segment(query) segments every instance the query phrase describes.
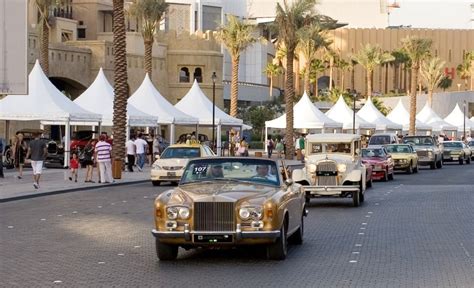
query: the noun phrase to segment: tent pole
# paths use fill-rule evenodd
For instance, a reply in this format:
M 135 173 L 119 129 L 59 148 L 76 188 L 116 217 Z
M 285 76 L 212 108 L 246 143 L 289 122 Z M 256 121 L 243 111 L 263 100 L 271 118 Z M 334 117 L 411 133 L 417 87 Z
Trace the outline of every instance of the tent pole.
M 174 144 L 175 142 L 175 125 L 174 123 L 170 125 L 170 136 L 169 138 L 170 144 Z
M 269 152 L 267 150 L 267 145 L 265 145 L 266 141 L 268 138 L 268 128 L 266 124 L 265 127 L 265 131 L 264 146 L 263 144 L 264 148 L 265 153 Z
M 220 156 L 221 156 L 221 129 L 222 127 L 220 123 L 217 127 L 217 155 Z
M 71 151 L 70 150 L 70 124 L 69 119 L 68 119 L 65 124 L 65 136 L 64 155 L 64 168 L 65 168 L 69 167 Z

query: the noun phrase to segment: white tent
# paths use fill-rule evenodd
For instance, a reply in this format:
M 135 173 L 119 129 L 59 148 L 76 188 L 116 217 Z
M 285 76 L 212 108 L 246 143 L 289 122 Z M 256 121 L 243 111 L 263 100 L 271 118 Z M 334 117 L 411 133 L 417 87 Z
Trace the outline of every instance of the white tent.
M 101 115 L 87 111 L 80 107 L 69 99 L 56 88 L 49 80 L 42 70 L 37 60 L 28 77 L 28 95 L 9 95 L 0 101 L 0 119 L 5 120 L 11 120 L 28 121 L 32 120 L 49 121 L 56 123 L 65 125 L 65 147 L 69 147 L 70 143 L 70 122 L 83 121 L 100 123 L 101 119 Z M 69 166 L 70 153 L 69 149 L 65 149 L 64 166 Z
M 194 125 L 198 124 L 198 119 L 183 112 L 178 109 L 165 99 L 155 87 L 146 73 L 143 83 L 139 87 L 128 100 L 128 103 L 134 106 L 138 109 L 152 115 L 158 115 L 159 119 L 157 124 L 170 125 L 170 143 L 174 143 L 174 129 L 176 124 L 183 125 Z
M 299 101 L 294 105 L 293 109 L 294 123 L 293 127 L 296 129 L 323 129 L 327 128 L 342 129 L 342 123 L 337 122 L 331 119 L 319 110 L 311 101 L 308 96 L 305 92 Z M 278 128 L 282 129 L 286 128 L 286 114 L 284 114 L 279 117 L 275 119 L 265 122 L 266 129 L 269 128 Z
M 427 102 L 421 111 L 417 114 L 416 119 L 423 123 L 428 125 L 432 127 L 433 131 L 440 132 L 454 131 L 454 133 L 457 129 L 457 127 L 453 125 L 452 125 L 445 121 L 435 113 Z
M 108 81 L 101 67 L 94 81 L 80 96 L 73 101 L 75 103 L 84 109 L 101 115 L 102 119 L 101 126 L 113 126 L 113 112 L 114 90 Z M 127 106 L 127 126 L 148 126 L 152 127 L 157 126 L 158 116 L 153 116 L 139 110 L 129 103 Z
M 394 122 L 403 126 L 403 131 L 409 131 L 410 117 L 409 113 L 403 105 L 402 101 L 400 99 L 396 106 L 387 116 L 387 118 L 393 122 Z M 427 131 L 431 131 L 432 129 L 430 125 L 424 124 L 420 121 L 416 119 L 415 118 L 415 123 L 416 131 L 419 132 L 425 131 L 425 133 L 420 133 L 425 135 Z
M 390 130 L 402 130 L 402 125 L 393 122 L 386 118 L 375 106 L 372 101 L 370 95 L 365 104 L 356 114 L 364 120 L 368 122 L 376 125 L 376 131 L 386 132 Z
M 354 114 L 353 110 L 349 108 L 345 102 L 343 97 L 341 95 L 338 100 L 325 114 L 333 120 L 338 122 L 343 123 L 343 129 L 347 130 L 349 129 L 353 130 L 353 122 Z M 363 119 L 359 116 L 355 114 L 355 129 L 360 132 L 361 129 L 375 129 L 376 125 L 368 122 Z
M 445 121 L 452 125 L 456 126 L 459 132 L 463 132 L 464 126 L 465 123 L 466 131 L 474 130 L 474 121 L 472 121 L 465 116 L 463 112 L 460 108 L 458 104 L 457 103 L 455 107 L 449 115 L 444 118 L 444 122 Z
M 188 93 L 174 106 L 183 112 L 194 116 L 199 119 L 199 125 L 212 125 L 213 120 L 212 113 L 214 105 L 202 91 L 199 86 L 198 82 L 195 80 L 191 88 Z M 218 155 L 220 155 L 221 145 L 221 130 L 222 126 L 242 127 L 244 122 L 240 119 L 238 119 L 230 116 L 216 106 L 215 107 L 215 116 L 214 121 L 217 128 L 217 149 Z

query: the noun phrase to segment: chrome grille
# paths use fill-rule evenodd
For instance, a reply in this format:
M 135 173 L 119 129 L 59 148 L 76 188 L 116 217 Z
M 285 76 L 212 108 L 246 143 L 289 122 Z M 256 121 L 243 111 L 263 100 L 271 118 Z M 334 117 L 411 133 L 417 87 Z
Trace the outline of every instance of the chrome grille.
M 194 231 L 234 231 L 234 202 L 194 202 Z
M 333 161 L 322 161 L 317 164 L 317 166 L 316 171 L 325 172 L 335 172 L 337 171 L 337 167 L 335 162 Z M 337 176 L 318 176 L 317 179 L 317 185 L 322 186 L 330 186 L 337 185 Z
M 450 157 L 451 152 L 449 151 L 444 151 L 443 154 L 444 156 L 449 157 Z
M 428 151 L 425 151 L 420 150 L 416 151 L 418 156 L 423 157 L 427 157 L 428 155 Z
M 182 166 L 163 166 L 162 168 L 165 170 L 176 171 L 176 170 L 180 170 L 184 167 Z

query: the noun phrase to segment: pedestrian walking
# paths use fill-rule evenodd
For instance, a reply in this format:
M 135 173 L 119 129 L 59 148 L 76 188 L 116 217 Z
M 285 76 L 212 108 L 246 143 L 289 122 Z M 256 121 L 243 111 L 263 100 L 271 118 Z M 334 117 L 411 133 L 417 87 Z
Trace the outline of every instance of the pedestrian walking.
M 22 133 L 17 133 L 15 137 L 15 141 L 13 149 L 14 153 L 14 160 L 15 166 L 18 170 L 18 174 L 17 177 L 18 179 L 22 179 L 23 175 L 23 169 L 28 147 L 25 141 L 24 142 L 24 137 Z
M 137 169 L 140 171 L 142 171 L 143 167 L 144 167 L 146 154 L 148 143 L 143 139 L 143 135 L 140 133 L 139 133 L 137 138 L 134 142 L 134 143 L 136 147 L 137 163 Z
M 271 158 L 273 151 L 275 145 L 273 140 L 272 140 L 271 136 L 268 136 L 268 138 L 266 142 L 266 143 L 268 158 Z
M 34 182 L 33 185 L 36 190 L 40 187 L 39 182 L 42 173 L 43 163 L 46 158 L 47 154 L 47 146 L 46 142 L 40 139 L 40 133 L 34 133 L 34 140 L 30 141 L 28 146 L 28 150 L 27 154 L 25 158 L 31 158 L 31 164 L 33 171 L 33 178 Z
M 85 182 L 88 183 L 95 183 L 92 179 L 93 174 L 94 162 L 94 151 L 95 141 L 91 139 L 92 140 L 89 140 L 84 149 L 84 164 L 86 167 L 86 173 Z
M 152 147 L 152 153 L 153 157 L 152 161 L 153 163 L 155 158 L 156 160 L 156 156 L 159 155 L 160 155 L 160 138 L 158 134 L 153 140 Z
M 112 148 L 110 144 L 106 142 L 106 135 L 100 135 L 99 141 L 95 146 L 95 153 L 100 173 L 100 183 L 109 183 L 113 182 L 112 174 L 111 155 Z
M 134 142 L 135 140 L 135 136 L 131 136 L 131 138 L 126 142 L 127 160 L 127 169 L 129 172 L 133 172 L 133 166 L 135 165 L 136 155 L 136 146 Z
M 278 139 L 275 148 L 276 149 L 278 158 L 281 159 L 282 155 L 284 152 L 284 146 L 281 140 L 282 139 Z
M 79 165 L 79 161 L 76 153 L 75 152 L 72 154 L 72 158 L 70 161 L 70 170 L 71 174 L 70 175 L 69 180 L 72 181 L 74 177 L 74 182 L 77 182 Z
M 237 151 L 240 156 L 248 156 L 248 145 L 246 141 L 246 137 L 242 137 L 244 138 L 240 141 L 238 151 Z

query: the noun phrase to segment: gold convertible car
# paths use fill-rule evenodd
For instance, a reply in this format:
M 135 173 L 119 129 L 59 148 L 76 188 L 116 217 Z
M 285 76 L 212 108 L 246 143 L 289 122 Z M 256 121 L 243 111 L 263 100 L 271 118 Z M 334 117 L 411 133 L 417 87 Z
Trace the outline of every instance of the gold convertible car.
M 302 245 L 304 229 L 303 219 L 306 214 L 304 192 L 300 184 L 294 183 L 288 176 L 287 170 L 271 159 L 240 157 L 214 157 L 190 160 L 185 169 L 178 187 L 164 192 L 155 199 L 155 227 L 152 231 L 156 241 L 157 256 L 161 260 L 173 260 L 177 258 L 179 246 L 185 249 L 198 248 L 225 248 L 243 245 L 266 245 L 268 259 L 282 260 L 286 258 L 288 242 Z

